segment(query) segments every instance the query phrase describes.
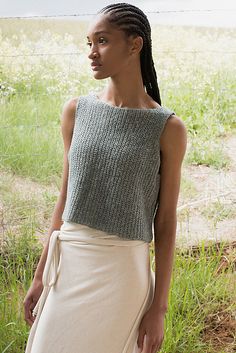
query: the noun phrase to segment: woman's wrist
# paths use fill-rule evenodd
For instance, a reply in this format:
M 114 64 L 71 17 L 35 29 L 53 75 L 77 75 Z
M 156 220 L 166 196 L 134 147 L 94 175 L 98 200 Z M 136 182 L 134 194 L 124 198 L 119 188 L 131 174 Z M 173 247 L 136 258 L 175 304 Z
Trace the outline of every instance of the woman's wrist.
M 34 276 L 33 281 L 34 283 L 38 283 L 42 282 L 42 274 L 38 274 Z
M 156 303 L 154 303 L 152 304 L 150 309 L 154 312 L 155 312 L 156 315 L 165 315 L 167 312 L 168 308 L 165 306 L 158 306 L 154 304 Z

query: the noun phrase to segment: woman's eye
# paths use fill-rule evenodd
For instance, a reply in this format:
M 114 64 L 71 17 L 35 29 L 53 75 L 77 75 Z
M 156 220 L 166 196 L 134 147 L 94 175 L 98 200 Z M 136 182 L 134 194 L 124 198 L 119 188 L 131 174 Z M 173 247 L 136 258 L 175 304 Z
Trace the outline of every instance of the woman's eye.
M 99 38 L 103 40 L 101 41 L 105 41 L 105 42 L 107 41 L 103 38 Z
M 105 39 L 101 37 L 99 40 L 99 42 L 101 38 L 102 42 L 105 41 L 106 43 L 106 40 Z M 90 42 L 85 43 L 89 46 L 91 46 L 92 43 Z

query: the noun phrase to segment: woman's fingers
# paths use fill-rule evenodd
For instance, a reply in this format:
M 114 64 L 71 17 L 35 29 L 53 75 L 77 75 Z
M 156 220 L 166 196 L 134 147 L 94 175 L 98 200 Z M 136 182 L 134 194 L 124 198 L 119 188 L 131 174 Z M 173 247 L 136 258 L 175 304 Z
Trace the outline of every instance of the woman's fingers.
M 139 334 L 137 342 L 140 352 L 141 353 L 143 351 L 144 347 L 144 342 L 145 334 L 145 330 L 144 332 L 140 326 Z
M 27 300 L 26 298 L 23 304 L 24 304 L 24 314 L 25 318 L 24 318 L 27 323 L 28 323 L 31 327 L 33 323 L 35 318 L 32 314 L 32 311 L 35 305 L 34 301 L 33 303 L 28 297 Z
M 143 345 L 143 350 L 140 351 L 140 353 L 155 353 L 159 352 L 156 350 L 159 349 L 155 346 L 157 345 L 153 345 L 153 342 L 151 338 L 146 334 L 145 333 Z

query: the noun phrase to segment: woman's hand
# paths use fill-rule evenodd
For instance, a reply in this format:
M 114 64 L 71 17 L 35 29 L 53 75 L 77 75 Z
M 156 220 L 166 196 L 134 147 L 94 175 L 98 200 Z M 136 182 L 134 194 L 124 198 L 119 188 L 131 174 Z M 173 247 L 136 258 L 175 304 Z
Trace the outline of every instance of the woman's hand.
M 42 280 L 40 280 L 34 279 L 25 297 L 23 302 L 24 308 L 25 317 L 24 318 L 27 323 L 28 323 L 31 327 L 33 323 L 35 319 L 35 318 L 32 314 L 34 308 L 43 290 L 43 285 Z
M 161 347 L 164 337 L 164 325 L 165 313 L 161 312 L 155 312 L 151 305 L 148 311 L 144 315 L 141 321 L 139 328 L 139 334 L 137 342 L 138 346 L 140 349 L 140 353 L 155 353 L 159 351 Z

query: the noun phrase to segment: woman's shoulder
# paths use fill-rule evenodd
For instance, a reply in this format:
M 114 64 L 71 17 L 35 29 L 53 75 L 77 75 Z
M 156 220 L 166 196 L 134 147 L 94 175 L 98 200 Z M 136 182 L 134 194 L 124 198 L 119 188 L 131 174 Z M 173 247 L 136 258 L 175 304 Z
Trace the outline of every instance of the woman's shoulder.
M 79 97 L 73 97 L 66 100 L 63 105 L 61 115 L 61 122 L 64 124 L 74 124 L 74 121 L 76 113 Z
M 165 146 L 165 144 L 169 146 L 172 145 L 173 149 L 173 150 L 179 146 L 184 142 L 184 144 L 186 143 L 187 139 L 187 129 L 183 120 L 178 116 L 174 113 L 175 114 L 171 114 L 167 120 L 162 133 L 161 138 L 161 144 Z
M 167 123 L 166 124 L 167 128 L 174 130 L 178 129 L 181 130 L 187 129 L 186 128 L 185 124 L 183 120 L 183 119 L 170 109 L 168 108 L 164 108 L 168 111 L 172 112 L 169 117 L 171 119 L 167 119 Z
M 63 106 L 63 110 L 66 110 L 71 112 L 75 111 L 78 101 L 80 97 L 74 97 L 70 98 L 64 102 Z

